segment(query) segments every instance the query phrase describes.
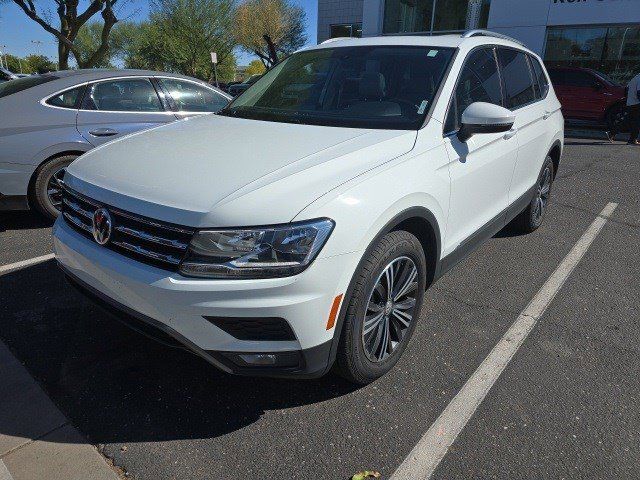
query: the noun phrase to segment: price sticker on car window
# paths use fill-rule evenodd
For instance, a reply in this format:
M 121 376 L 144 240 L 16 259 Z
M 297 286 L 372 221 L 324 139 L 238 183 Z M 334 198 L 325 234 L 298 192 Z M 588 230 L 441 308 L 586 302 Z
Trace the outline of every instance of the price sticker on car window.
M 420 115 L 424 114 L 424 113 L 426 110 L 428 103 L 428 101 L 427 100 L 423 100 L 420 105 L 417 113 Z
M 434 49 L 430 50 L 429 51 L 427 54 L 428 57 L 435 57 L 438 53 L 440 51 L 436 50 L 432 50 Z

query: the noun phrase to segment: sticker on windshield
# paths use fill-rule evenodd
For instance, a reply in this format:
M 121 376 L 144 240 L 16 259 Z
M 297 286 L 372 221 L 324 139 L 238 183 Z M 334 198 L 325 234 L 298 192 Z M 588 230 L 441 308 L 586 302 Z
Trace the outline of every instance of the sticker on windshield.
M 429 57 L 434 57 L 438 54 L 438 50 L 430 50 L 427 55 Z
M 417 113 L 420 115 L 424 114 L 428 104 L 428 102 L 427 100 L 423 100 L 420 105 Z

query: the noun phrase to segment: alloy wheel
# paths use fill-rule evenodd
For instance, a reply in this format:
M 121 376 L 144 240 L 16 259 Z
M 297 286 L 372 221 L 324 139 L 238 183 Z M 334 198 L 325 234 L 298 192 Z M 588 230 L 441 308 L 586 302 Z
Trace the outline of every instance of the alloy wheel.
M 62 203 L 62 191 L 63 179 L 66 168 L 62 167 L 51 175 L 47 184 L 47 195 L 49 200 L 51 204 L 56 210 L 60 211 Z
M 546 167 L 543 173 L 537 190 L 537 194 L 533 211 L 533 218 L 536 224 L 539 224 L 547 208 L 550 193 L 552 178 L 551 167 Z
M 405 338 L 411 324 L 415 311 L 418 282 L 418 271 L 415 263 L 411 258 L 404 256 L 396 259 L 387 265 L 377 279 L 369 296 L 364 319 L 362 333 L 362 341 L 367 358 L 374 362 L 384 361 L 401 343 Z

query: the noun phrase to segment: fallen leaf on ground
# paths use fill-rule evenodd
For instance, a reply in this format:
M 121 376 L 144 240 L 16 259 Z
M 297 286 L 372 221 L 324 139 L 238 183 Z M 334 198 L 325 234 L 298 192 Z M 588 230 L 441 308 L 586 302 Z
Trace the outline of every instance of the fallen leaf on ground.
M 369 478 L 380 478 L 381 474 L 379 472 L 375 471 L 363 471 L 357 473 L 353 475 L 351 480 L 365 480 Z

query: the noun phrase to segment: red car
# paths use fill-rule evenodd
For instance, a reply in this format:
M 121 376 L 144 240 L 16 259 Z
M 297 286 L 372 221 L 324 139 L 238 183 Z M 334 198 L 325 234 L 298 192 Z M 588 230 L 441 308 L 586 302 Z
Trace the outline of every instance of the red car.
M 626 102 L 626 88 L 610 79 L 605 74 L 591 69 L 578 67 L 547 67 L 556 95 L 561 102 L 563 115 L 568 119 L 584 121 L 611 126 L 622 113 Z

